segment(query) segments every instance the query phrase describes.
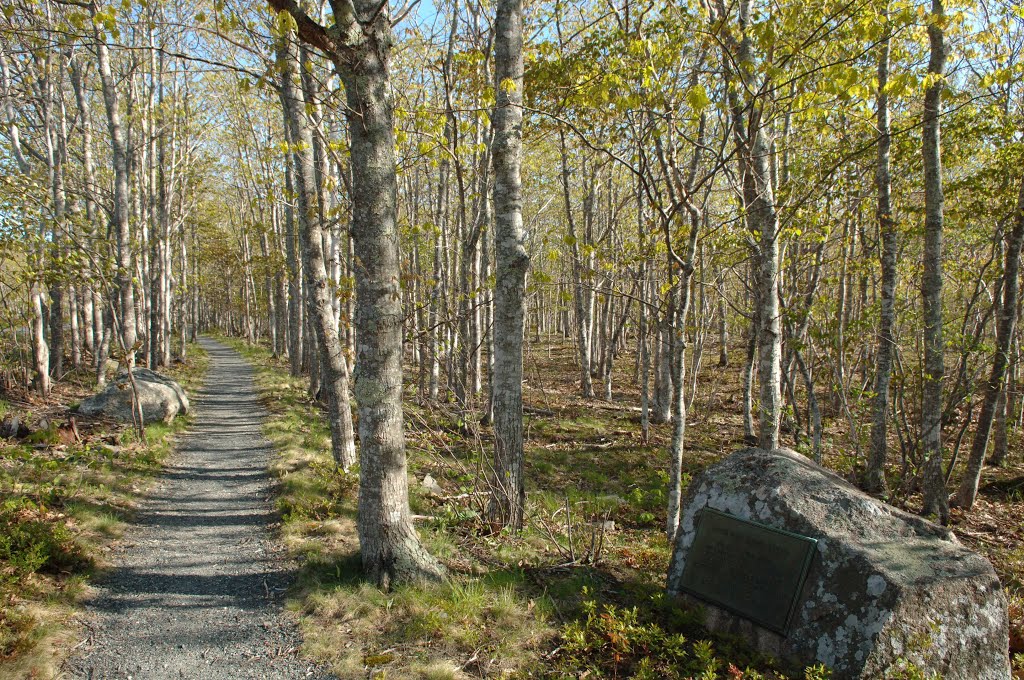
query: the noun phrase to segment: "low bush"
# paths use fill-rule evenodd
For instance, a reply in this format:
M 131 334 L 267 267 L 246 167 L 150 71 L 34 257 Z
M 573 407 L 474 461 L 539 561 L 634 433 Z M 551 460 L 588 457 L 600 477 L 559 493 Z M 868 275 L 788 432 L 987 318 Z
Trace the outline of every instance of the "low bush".
M 788 677 L 779 670 L 772 669 L 773 662 L 724 637 L 714 641 L 701 637 L 707 634 L 701 624 L 700 612 L 671 606 L 663 595 L 656 595 L 642 613 L 639 607 L 620 607 L 610 603 L 600 604 L 584 588 L 586 597 L 582 603 L 582 616 L 562 626 L 552 668 L 548 672 L 550 677 L 592 677 L 631 678 L 635 680 L 659 680 L 663 679 L 710 680 L 721 678 L 753 680 L 772 680 Z M 828 677 L 825 669 L 807 668 L 806 678 L 823 679 Z
M 50 512 L 26 497 L 5 500 L 0 507 L 0 585 L 10 585 L 36 572 L 57 573 L 64 571 L 78 571 L 90 565 L 91 561 L 69 531 L 63 515 Z

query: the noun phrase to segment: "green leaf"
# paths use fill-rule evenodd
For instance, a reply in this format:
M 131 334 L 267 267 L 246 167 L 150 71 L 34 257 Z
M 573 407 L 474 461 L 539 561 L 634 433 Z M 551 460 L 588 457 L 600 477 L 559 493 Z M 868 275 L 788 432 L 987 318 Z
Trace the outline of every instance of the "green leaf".
M 688 90 L 686 97 L 690 107 L 694 112 L 699 113 L 705 110 L 711 103 L 711 101 L 703 85 L 698 83 Z

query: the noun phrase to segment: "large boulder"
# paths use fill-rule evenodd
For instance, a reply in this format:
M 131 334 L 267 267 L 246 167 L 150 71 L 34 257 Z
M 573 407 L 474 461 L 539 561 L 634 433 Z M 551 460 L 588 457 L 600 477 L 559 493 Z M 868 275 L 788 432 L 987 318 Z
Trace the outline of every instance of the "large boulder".
M 186 414 L 189 409 L 189 401 L 184 391 L 178 383 L 168 377 L 146 368 L 135 368 L 132 372 L 136 386 L 145 424 L 158 421 L 169 422 L 179 413 Z M 133 420 L 131 386 L 126 372 L 122 372 L 114 380 L 109 383 L 105 390 L 82 401 L 78 410 L 83 416 L 104 417 L 129 422 Z
M 876 500 L 799 454 L 789 450 L 746 449 L 735 453 L 697 475 L 688 490 L 667 580 L 669 593 L 705 607 L 705 623 L 712 631 L 741 635 L 761 651 L 800 664 L 822 663 L 832 669 L 835 680 L 887 677 L 894 669 L 912 664 L 929 674 L 937 673 L 947 680 L 1009 680 L 1007 600 L 989 561 L 962 546 L 948 530 Z M 683 591 L 682 581 L 701 513 L 706 507 L 743 519 L 817 540 L 802 589 L 798 589 L 789 628 L 779 633 Z M 759 564 L 739 566 L 756 582 Z

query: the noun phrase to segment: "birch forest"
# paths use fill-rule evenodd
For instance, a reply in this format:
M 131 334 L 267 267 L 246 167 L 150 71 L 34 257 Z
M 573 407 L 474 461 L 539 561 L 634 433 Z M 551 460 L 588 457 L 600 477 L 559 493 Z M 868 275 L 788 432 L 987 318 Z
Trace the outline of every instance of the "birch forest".
M 889 505 L 928 518 L 992 561 L 1010 604 L 1010 660 L 1024 674 L 1024 366 L 1020 264 L 1024 233 L 1024 9 L 1012 0 L 369 0 L 121 0 L 4 0 L 0 19 L 0 529 L 44 527 L 51 550 L 78 556 L 19 568 L 17 541 L 0 538 L 0 677 L 59 677 L 82 596 L 67 574 L 104 572 L 100 546 L 129 536 L 134 503 L 145 475 L 156 477 L 179 431 L 164 425 L 103 426 L 74 415 L 76 403 L 133 367 L 201 378 L 217 365 L 203 337 L 234 348 L 253 366 L 262 430 L 275 452 L 269 463 L 275 518 L 270 538 L 296 562 L 296 583 L 280 596 L 299 617 L 304 642 L 289 651 L 342 677 L 826 678 L 826 666 L 791 671 L 704 629 L 698 617 L 665 599 L 665 578 L 693 476 L 738 448 L 792 449 Z

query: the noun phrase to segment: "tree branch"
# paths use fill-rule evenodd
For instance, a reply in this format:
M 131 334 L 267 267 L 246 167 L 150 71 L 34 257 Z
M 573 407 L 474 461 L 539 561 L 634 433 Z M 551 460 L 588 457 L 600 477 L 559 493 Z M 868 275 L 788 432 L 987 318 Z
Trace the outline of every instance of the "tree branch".
M 339 54 L 339 46 L 332 38 L 327 29 L 312 19 L 303 11 L 295 0 L 267 0 L 269 6 L 278 12 L 286 11 L 292 16 L 297 25 L 299 36 L 307 43 L 326 53 L 333 60 Z

